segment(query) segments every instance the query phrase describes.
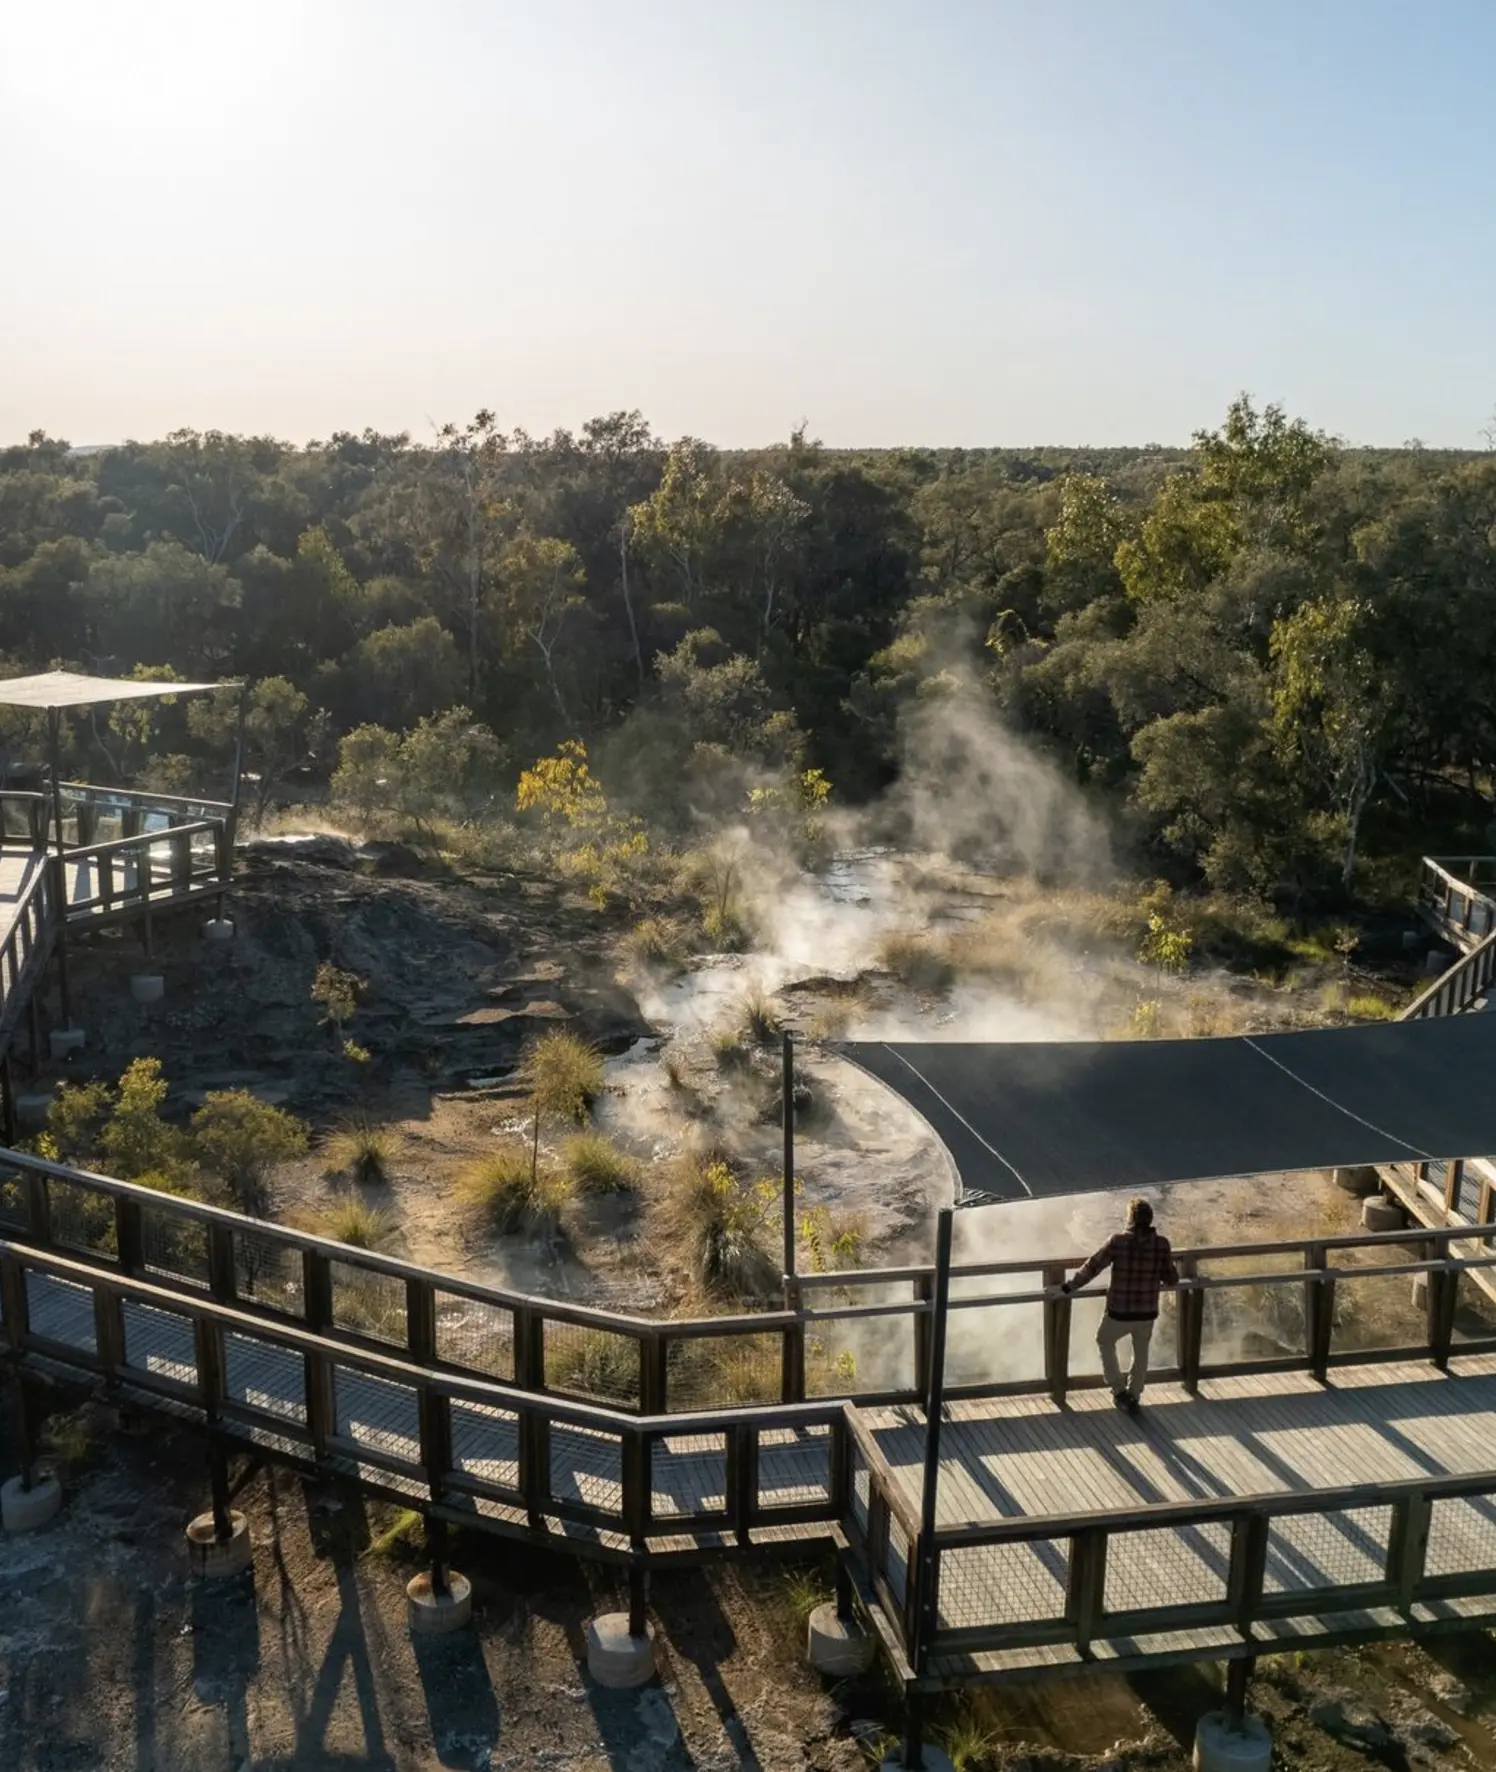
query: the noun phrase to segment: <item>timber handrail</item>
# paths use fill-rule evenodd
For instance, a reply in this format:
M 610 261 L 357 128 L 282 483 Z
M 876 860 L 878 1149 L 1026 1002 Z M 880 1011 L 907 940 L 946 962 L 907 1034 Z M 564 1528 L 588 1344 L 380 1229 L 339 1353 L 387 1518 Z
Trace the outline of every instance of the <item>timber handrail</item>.
M 202 836 L 216 837 L 224 829 L 220 821 L 201 820 L 71 848 L 65 852 L 68 866 L 75 866 L 97 858 L 110 858 L 131 850 L 145 850 Z
M 942 1550 L 1065 1537 L 1103 1525 L 1112 1534 L 1205 1524 L 1245 1513 L 1310 1514 L 1338 1512 L 1395 1501 L 1403 1496 L 1420 1493 L 1455 1497 L 1496 1491 L 1496 1466 L 1481 1472 L 1441 1475 L 1428 1474 L 1392 1481 L 1349 1484 L 1334 1488 L 1286 1490 L 1187 1498 L 1180 1500 L 1130 1502 L 1124 1509 L 1100 1509 L 1074 1513 L 1014 1515 L 1006 1518 L 949 1522 L 936 1526 L 935 1538 Z
M 133 788 L 111 787 L 62 780 L 59 784 L 61 792 L 75 798 L 118 803 L 139 803 L 146 807 L 169 811 L 192 811 L 198 809 L 226 814 L 233 810 L 232 804 L 194 795 L 163 795 Z

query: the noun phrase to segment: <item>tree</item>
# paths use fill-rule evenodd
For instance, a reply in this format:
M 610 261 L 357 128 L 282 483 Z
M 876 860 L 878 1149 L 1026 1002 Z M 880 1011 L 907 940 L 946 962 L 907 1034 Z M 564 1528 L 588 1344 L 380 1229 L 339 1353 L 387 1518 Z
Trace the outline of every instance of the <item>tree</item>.
M 1291 763 L 1307 765 L 1329 796 L 1342 829 L 1341 885 L 1350 890 L 1362 818 L 1382 776 L 1384 749 L 1389 736 L 1388 706 L 1375 658 L 1366 638 L 1371 614 L 1363 602 L 1336 595 L 1310 602 L 1275 627 L 1271 643 L 1276 675 L 1273 709 L 1275 732 L 1282 755 Z
M 245 698 L 244 755 L 247 776 L 252 782 L 252 822 L 262 824 L 273 793 L 294 771 L 315 763 L 325 748 L 330 722 L 325 710 L 312 711 L 307 696 L 284 677 L 270 677 L 255 683 Z M 239 694 L 230 691 L 192 702 L 188 710 L 188 728 L 193 737 L 222 753 L 231 754 L 238 732 Z
M 347 674 L 350 698 L 359 715 L 396 728 L 405 728 L 455 702 L 460 693 L 464 670 L 454 641 L 436 618 L 429 615 L 409 624 L 383 627 L 365 637 L 351 653 Z
M 501 571 L 506 620 L 516 638 L 531 645 L 541 657 L 549 689 L 563 727 L 570 725 L 570 718 L 557 674 L 556 654 L 568 621 L 586 606 L 580 593 L 584 580 L 579 556 L 569 543 L 523 531 L 505 547 Z
M 659 489 L 631 511 L 632 529 L 638 546 L 673 578 L 681 603 L 690 610 L 705 589 L 712 556 L 720 540 L 720 490 L 715 452 L 696 439 L 686 438 L 671 447 Z
M 484 618 L 493 598 L 500 552 L 511 521 L 511 506 L 505 495 L 502 474 L 508 443 L 492 412 L 484 408 L 466 426 L 444 425 L 422 485 L 422 532 L 417 550 L 423 565 L 455 605 L 466 640 L 467 696 L 475 703 L 480 687 Z

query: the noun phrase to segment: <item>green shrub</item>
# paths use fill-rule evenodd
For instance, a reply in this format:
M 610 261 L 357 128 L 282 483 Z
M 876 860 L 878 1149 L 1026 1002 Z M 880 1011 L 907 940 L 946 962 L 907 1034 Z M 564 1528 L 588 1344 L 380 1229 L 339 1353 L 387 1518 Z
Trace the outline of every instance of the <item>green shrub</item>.
M 640 1171 L 639 1163 L 605 1136 L 594 1132 L 577 1134 L 567 1141 L 562 1152 L 563 1165 L 572 1182 L 581 1193 L 595 1195 L 625 1192 L 637 1185 Z
M 459 1179 L 459 1194 L 490 1231 L 500 1234 L 553 1235 L 559 1231 L 571 1191 L 568 1178 L 545 1167 L 533 1164 L 531 1154 L 515 1146 L 485 1156 L 469 1166 Z
M 725 1160 L 714 1158 L 684 1162 L 679 1169 L 662 1214 L 666 1239 L 688 1253 L 694 1278 L 705 1292 L 742 1302 L 771 1301 L 782 1285 L 778 1264 L 767 1248 L 767 1237 L 779 1205 L 779 1188 L 767 1179 L 750 1184 L 740 1183 Z
M 637 922 L 624 938 L 622 945 L 626 956 L 638 966 L 675 970 L 683 963 L 685 956 L 685 941 L 679 926 L 665 918 L 647 917 Z
M 190 1148 L 200 1164 L 228 1184 L 240 1204 L 249 1208 L 260 1201 L 266 1176 L 278 1164 L 305 1153 L 308 1135 L 304 1124 L 279 1108 L 261 1102 L 245 1090 L 210 1092 L 190 1121 Z

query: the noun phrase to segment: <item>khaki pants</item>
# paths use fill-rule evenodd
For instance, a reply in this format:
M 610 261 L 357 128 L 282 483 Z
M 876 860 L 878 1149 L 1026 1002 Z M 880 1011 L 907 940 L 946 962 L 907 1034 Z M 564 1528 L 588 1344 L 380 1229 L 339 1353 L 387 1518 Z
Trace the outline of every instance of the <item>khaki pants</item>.
M 1140 1399 L 1146 1383 L 1149 1350 L 1156 1319 L 1122 1320 L 1104 1314 L 1096 1337 L 1106 1384 L 1115 1393 L 1125 1391 L 1136 1401 Z M 1125 1340 L 1131 1342 L 1131 1365 L 1125 1386 L 1121 1376 L 1118 1356 L 1118 1344 Z

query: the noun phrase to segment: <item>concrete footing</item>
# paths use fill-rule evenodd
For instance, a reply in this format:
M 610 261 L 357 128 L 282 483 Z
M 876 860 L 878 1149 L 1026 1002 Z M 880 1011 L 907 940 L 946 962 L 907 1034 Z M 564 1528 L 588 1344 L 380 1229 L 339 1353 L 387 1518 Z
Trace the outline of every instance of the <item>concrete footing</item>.
M 229 1538 L 221 1542 L 216 1537 L 213 1515 L 210 1511 L 194 1518 L 186 1529 L 191 1573 L 202 1578 L 219 1579 L 238 1575 L 251 1566 L 252 1552 L 248 1523 L 243 1513 L 233 1509 L 230 1514 L 231 1532 Z
M 1244 1715 L 1238 1724 L 1233 1725 L 1227 1711 L 1214 1711 L 1203 1716 L 1197 1726 L 1193 1763 L 1196 1772 L 1268 1772 L 1272 1758 L 1272 1739 L 1268 1728 L 1259 1717 Z
M 1367 1197 L 1363 1200 L 1361 1218 L 1364 1228 L 1375 1233 L 1381 1233 L 1399 1230 L 1404 1227 L 1405 1215 L 1401 1205 L 1395 1200 L 1380 1195 Z
M 216 918 L 208 920 L 203 926 L 202 933 L 205 940 L 211 943 L 225 943 L 232 940 L 235 932 L 235 925 L 232 919 L 224 918 Z
M 52 1029 L 49 1035 L 49 1043 L 51 1056 L 54 1061 L 65 1059 L 75 1052 L 83 1049 L 85 1042 L 85 1031 L 80 1028 L 71 1027 L 64 1029 Z
M 1333 1170 L 1333 1180 L 1340 1189 L 1354 1197 L 1363 1198 L 1381 1190 L 1381 1176 L 1374 1165 L 1339 1166 Z
M 131 977 L 131 994 L 136 1004 L 147 1005 L 157 1003 L 163 999 L 165 985 L 164 976 L 151 974 L 140 974 Z
M 955 1772 L 954 1762 L 943 1750 L 932 1744 L 926 1743 L 922 1748 L 919 1772 Z M 900 1748 L 881 1763 L 880 1772 L 915 1772 L 915 1768 L 907 1767 Z
M 644 1685 L 655 1673 L 654 1628 L 647 1626 L 644 1636 L 630 1634 L 628 1614 L 614 1613 L 599 1616 L 589 1621 L 586 1630 L 588 1673 L 598 1685 L 616 1690 Z
M 56 1516 L 61 1509 L 61 1485 L 55 1477 L 43 1476 L 36 1479 L 29 1490 L 24 1488 L 20 1477 L 13 1478 L 0 1485 L 0 1523 L 7 1532 L 25 1532 L 44 1525 Z
M 411 1633 L 417 1635 L 439 1635 L 451 1633 L 467 1625 L 471 1617 L 472 1594 L 470 1580 L 455 1570 L 446 1573 L 447 1593 L 437 1594 L 429 1572 L 417 1576 L 407 1584 L 407 1625 Z
M 807 1658 L 810 1666 L 819 1673 L 834 1678 L 849 1677 L 866 1671 L 872 1664 L 876 1646 L 874 1636 L 854 1618 L 841 1619 L 833 1602 L 816 1607 L 809 1617 L 807 1630 Z

